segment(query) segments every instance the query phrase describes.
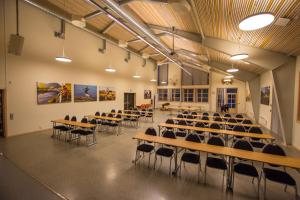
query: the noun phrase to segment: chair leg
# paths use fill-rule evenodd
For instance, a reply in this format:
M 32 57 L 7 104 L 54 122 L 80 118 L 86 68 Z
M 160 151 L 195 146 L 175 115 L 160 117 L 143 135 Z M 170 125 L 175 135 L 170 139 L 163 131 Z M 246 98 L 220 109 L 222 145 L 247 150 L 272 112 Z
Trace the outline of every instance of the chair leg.
M 264 195 L 263 199 L 266 199 L 266 177 L 264 177 Z
M 134 163 L 136 167 L 137 160 L 138 150 L 136 148 L 136 153 Z
M 295 187 L 295 200 L 298 200 L 298 189 L 296 184 Z
M 207 172 L 207 165 L 205 163 L 204 174 L 204 184 L 206 184 L 206 180 Z
M 174 157 L 171 157 L 170 160 L 169 171 L 169 175 L 171 175 L 171 171 L 172 159 Z M 176 170 L 176 169 L 175 168 L 175 170 Z
M 155 170 L 157 159 L 157 154 L 155 152 L 155 157 L 154 166 L 154 170 Z
M 148 168 L 150 168 L 150 163 L 151 155 L 152 153 L 150 151 L 149 155 L 148 164 Z
M 198 175 L 197 182 L 199 185 L 200 181 L 200 176 L 201 166 L 201 162 L 199 162 L 198 169 Z
M 180 169 L 179 173 L 179 177 L 181 177 L 182 173 L 182 161 L 181 159 L 179 166 L 179 171 Z

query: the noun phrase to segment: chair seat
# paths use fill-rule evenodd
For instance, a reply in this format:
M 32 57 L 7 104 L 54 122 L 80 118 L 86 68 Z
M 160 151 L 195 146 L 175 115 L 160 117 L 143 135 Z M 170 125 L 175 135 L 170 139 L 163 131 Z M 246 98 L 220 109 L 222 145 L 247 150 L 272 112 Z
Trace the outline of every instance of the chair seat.
M 293 177 L 292 177 L 287 173 L 283 171 L 267 168 L 263 168 L 263 171 L 266 178 L 272 181 L 277 182 L 288 185 L 295 186 L 296 184 L 296 183 Z
M 69 131 L 73 129 L 70 127 L 65 126 L 59 130 L 64 131 Z
M 149 153 L 150 152 L 154 149 L 154 146 L 152 145 L 146 144 L 142 144 L 138 146 L 137 149 L 138 150 L 140 151 Z
M 200 158 L 199 154 L 191 153 L 187 152 L 183 154 L 181 158 L 182 161 L 191 163 L 196 164 L 198 164 L 200 160 Z
M 72 130 L 71 133 L 74 134 L 81 134 L 83 130 L 79 129 L 74 129 L 76 130 Z
M 258 148 L 262 148 L 266 145 L 264 143 L 255 141 L 252 141 L 250 142 L 253 147 Z
M 59 125 L 57 126 L 52 127 L 55 129 L 60 129 L 60 130 L 66 126 L 63 125 Z
M 181 137 L 186 137 L 186 132 L 182 131 L 178 131 L 174 134 L 176 134 L 176 136 Z
M 119 125 L 116 123 L 109 123 L 108 125 L 112 127 L 115 127 Z
M 95 132 L 92 131 L 88 131 L 82 130 L 79 134 L 84 136 L 91 135 Z
M 259 175 L 255 167 L 249 164 L 243 163 L 239 163 L 234 166 L 234 171 L 237 173 L 253 177 L 258 177 Z
M 225 160 L 221 158 L 209 157 L 207 157 L 207 161 L 206 162 L 207 166 L 209 166 L 209 167 L 218 169 L 225 170 L 227 169 L 227 166 Z
M 162 156 L 167 157 L 171 157 L 172 156 L 174 152 L 173 149 L 162 147 L 160 148 L 156 151 L 156 154 Z

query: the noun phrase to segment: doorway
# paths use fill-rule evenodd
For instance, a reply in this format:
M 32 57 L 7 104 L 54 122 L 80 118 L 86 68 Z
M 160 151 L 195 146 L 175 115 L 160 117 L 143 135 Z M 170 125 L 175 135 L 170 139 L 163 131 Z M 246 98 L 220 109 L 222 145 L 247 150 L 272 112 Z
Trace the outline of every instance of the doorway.
M 124 110 L 130 110 L 136 107 L 135 103 L 136 101 L 136 94 L 134 93 L 124 93 Z
M 4 122 L 4 90 L 0 90 L 0 137 L 5 137 Z
M 217 88 L 217 108 L 217 112 L 220 112 L 223 105 L 227 104 L 229 108 L 229 113 L 236 113 L 238 112 L 237 105 L 237 95 L 238 89 L 236 88 Z

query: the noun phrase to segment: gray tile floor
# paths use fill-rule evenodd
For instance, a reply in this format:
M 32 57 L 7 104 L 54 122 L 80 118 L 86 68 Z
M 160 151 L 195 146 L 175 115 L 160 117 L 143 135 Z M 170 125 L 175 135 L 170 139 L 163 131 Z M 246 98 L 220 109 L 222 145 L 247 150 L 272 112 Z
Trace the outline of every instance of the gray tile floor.
M 191 165 L 186 165 L 181 178 L 177 177 L 172 177 L 168 175 L 168 160 L 164 160 L 157 170 L 147 168 L 147 159 L 141 162 L 135 167 L 132 163 L 135 154 L 136 142 L 131 137 L 139 132 L 143 132 L 146 128 L 152 126 L 157 128 L 157 123 L 164 121 L 168 117 L 168 113 L 163 113 L 157 110 L 155 113 L 154 123 L 150 122 L 141 122 L 139 128 L 122 128 L 122 134 L 118 136 L 114 134 L 106 132 L 97 133 L 97 138 L 98 144 L 90 147 L 80 146 L 70 144 L 50 138 L 51 130 L 4 139 L 0 139 L 0 150 L 14 163 L 24 171 L 69 199 L 79 200 L 106 199 L 126 199 L 130 200 L 151 199 L 157 200 L 204 199 L 217 200 L 221 199 L 236 200 L 257 199 L 257 189 L 256 184 L 252 184 L 249 178 L 237 175 L 233 193 L 227 193 L 222 185 L 222 172 L 212 169 L 208 169 L 207 184 L 197 184 L 197 174 L 196 167 Z M 284 192 L 284 186 L 274 183 L 268 182 L 267 199 L 273 199 L 277 200 L 286 199 L 295 199 L 293 189 L 289 187 L 287 192 Z M 288 154 L 299 157 L 300 153 L 289 146 L 287 149 Z M 300 174 L 293 170 L 288 170 L 295 178 L 300 185 Z M 204 163 L 205 154 L 202 154 L 202 162 Z M 203 173 L 200 180 L 203 181 Z M 154 163 L 152 158 L 151 165 Z M 258 168 L 262 165 L 257 164 Z

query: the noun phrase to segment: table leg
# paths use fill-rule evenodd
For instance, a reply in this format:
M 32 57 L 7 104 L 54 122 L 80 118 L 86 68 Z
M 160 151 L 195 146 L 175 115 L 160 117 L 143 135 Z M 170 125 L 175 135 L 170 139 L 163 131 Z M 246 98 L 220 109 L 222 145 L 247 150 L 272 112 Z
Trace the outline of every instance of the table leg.
M 228 192 L 232 192 L 233 190 L 232 183 L 233 185 L 233 158 L 231 157 L 229 157 L 228 167 L 227 174 L 227 178 L 226 191 Z
M 54 138 L 55 133 L 55 129 L 53 128 L 57 125 L 55 124 L 57 123 L 53 122 L 53 127 L 52 136 L 50 137 Z
M 161 128 L 162 127 L 158 126 L 159 130 L 159 137 L 161 134 L 160 135 L 161 129 Z
M 178 167 L 177 159 L 178 153 L 178 147 L 175 147 L 175 151 L 174 160 L 175 168 L 173 172 L 172 171 L 172 175 L 176 176 L 177 175 Z

